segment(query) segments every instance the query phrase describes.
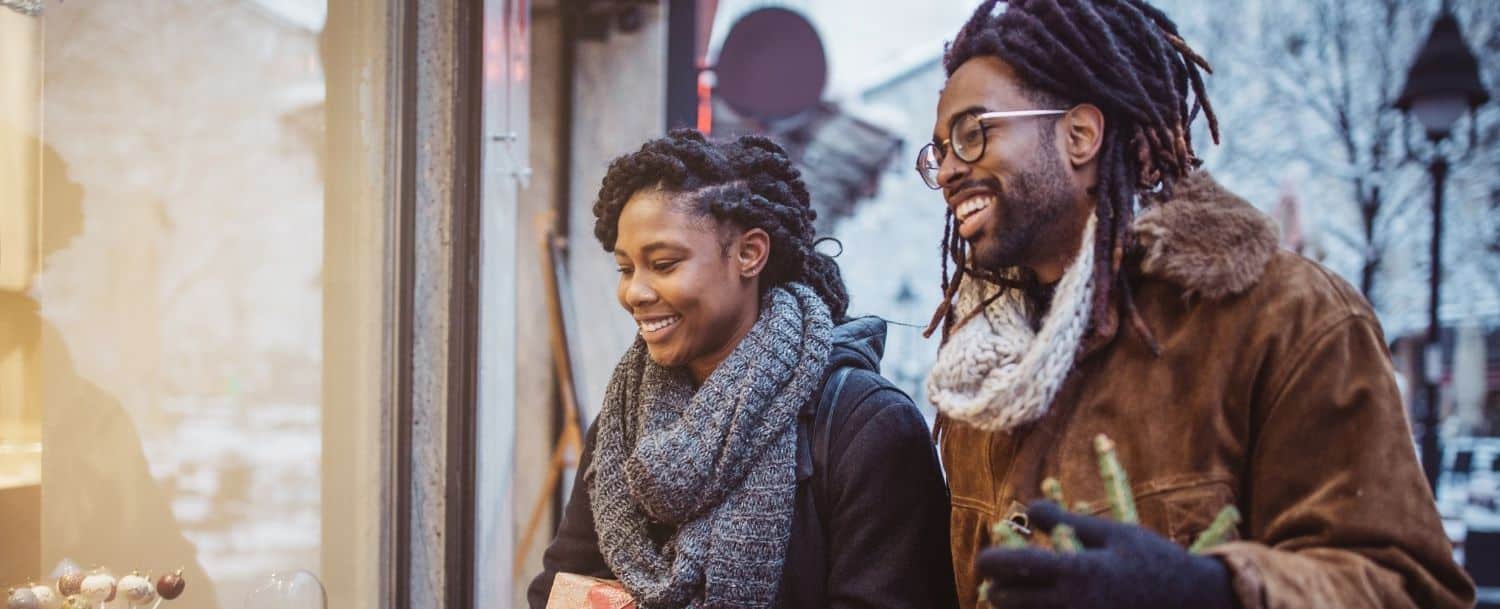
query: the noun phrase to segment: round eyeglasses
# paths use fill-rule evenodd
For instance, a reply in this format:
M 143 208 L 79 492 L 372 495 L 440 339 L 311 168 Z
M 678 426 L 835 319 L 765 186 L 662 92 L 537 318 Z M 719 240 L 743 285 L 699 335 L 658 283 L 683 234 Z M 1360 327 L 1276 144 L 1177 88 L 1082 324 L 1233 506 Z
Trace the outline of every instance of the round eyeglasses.
M 1063 115 L 1068 110 L 1021 110 L 964 114 L 955 119 L 950 132 L 950 138 L 940 143 L 929 143 L 920 150 L 916 162 L 916 170 L 929 188 L 936 190 L 941 188 L 938 178 L 941 165 L 949 149 L 960 160 L 966 163 L 974 163 L 984 155 L 987 139 L 987 122 L 1005 118 L 1018 118 Z

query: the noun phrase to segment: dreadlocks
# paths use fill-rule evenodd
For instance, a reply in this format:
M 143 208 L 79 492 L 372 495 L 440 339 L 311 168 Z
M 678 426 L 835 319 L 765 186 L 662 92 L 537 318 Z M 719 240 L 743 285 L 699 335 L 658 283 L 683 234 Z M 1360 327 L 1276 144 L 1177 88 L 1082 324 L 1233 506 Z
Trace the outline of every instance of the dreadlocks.
M 827 305 L 835 323 L 845 320 L 849 297 L 835 261 L 829 256 L 816 251 L 813 224 L 817 213 L 811 208 L 809 192 L 786 152 L 775 142 L 763 136 L 743 136 L 733 141 L 710 141 L 694 129 L 673 129 L 668 136 L 646 142 L 638 151 L 615 159 L 609 166 L 593 210 L 596 220 L 594 233 L 606 252 L 615 250 L 620 212 L 632 196 L 642 190 L 655 188 L 674 195 L 674 202 L 721 224 L 747 230 L 758 227 L 771 235 L 770 255 L 762 275 L 761 290 L 789 282 L 801 282 L 812 288 Z
M 996 0 L 982 3 L 945 49 L 944 66 L 948 77 L 974 56 L 996 56 L 1014 68 L 1037 101 L 1064 100 L 1097 105 L 1106 117 L 1100 156 L 1095 212 L 1099 229 L 1096 238 L 1092 336 L 1114 333 L 1113 318 L 1106 314 L 1112 300 L 1119 297 L 1132 324 L 1155 353 L 1160 351 L 1154 337 L 1138 314 L 1121 261 L 1133 245 L 1130 229 L 1138 199 L 1143 207 L 1170 199 L 1175 182 L 1200 164 L 1193 150 L 1190 127 L 1201 110 L 1216 144 L 1219 138 L 1218 124 L 1206 93 L 1201 72 L 1211 72 L 1209 64 L 1183 41 L 1173 21 L 1143 0 L 1015 0 L 995 15 Z M 952 303 L 965 276 L 983 277 L 983 270 L 968 267 L 966 245 L 954 227 L 955 217 L 948 212 L 943 243 L 943 299 L 928 329 L 929 334 L 941 323 L 945 338 L 955 325 Z M 946 266 L 950 255 L 956 264 L 951 279 Z

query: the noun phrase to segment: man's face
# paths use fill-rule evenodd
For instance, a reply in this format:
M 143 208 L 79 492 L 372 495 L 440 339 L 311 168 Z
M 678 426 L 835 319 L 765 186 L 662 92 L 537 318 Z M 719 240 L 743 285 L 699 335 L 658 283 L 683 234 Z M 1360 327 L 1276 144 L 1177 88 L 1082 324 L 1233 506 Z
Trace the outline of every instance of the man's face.
M 1076 252 L 1089 205 L 1079 194 L 1058 142 L 1064 137 L 1057 133 L 1059 121 L 1052 117 L 1020 117 L 986 121 L 984 153 L 973 163 L 965 163 L 950 151 L 943 157 L 938 178 L 948 205 L 955 215 L 959 235 L 970 244 L 970 265 L 987 270 L 1063 262 Z M 982 112 L 1066 108 L 1041 108 L 1024 94 L 1021 82 L 1011 67 L 998 58 L 983 56 L 966 61 L 948 80 L 940 96 L 933 136 L 936 143 L 960 135 L 951 132 L 961 117 Z

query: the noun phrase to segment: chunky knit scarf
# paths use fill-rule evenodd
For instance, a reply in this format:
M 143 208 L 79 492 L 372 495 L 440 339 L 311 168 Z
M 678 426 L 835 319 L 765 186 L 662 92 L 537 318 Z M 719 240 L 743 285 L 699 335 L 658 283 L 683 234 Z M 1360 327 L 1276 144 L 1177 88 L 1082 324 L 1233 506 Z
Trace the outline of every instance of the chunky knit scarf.
M 832 325 L 827 307 L 809 287 L 794 283 L 768 290 L 762 299 L 760 317 L 743 340 L 695 391 L 686 369 L 661 367 L 652 361 L 639 338 L 614 370 L 598 420 L 592 465 L 584 474 L 602 554 L 611 570 L 644 609 L 684 608 L 760 608 L 773 606 L 779 590 L 794 508 L 797 413 L 820 385 L 831 348 Z M 647 530 L 654 521 L 675 529 L 662 545 L 653 541 Z
M 956 312 L 969 320 L 954 330 L 942 347 L 926 383 L 929 400 L 944 415 L 986 431 L 1007 431 L 1042 418 L 1072 367 L 1090 320 L 1093 281 L 1095 220 L 1090 215 L 1078 254 L 1059 282 L 1051 306 L 1038 331 L 1033 331 L 1027 317 L 1026 297 L 1020 290 L 1008 289 L 986 307 L 982 315 L 969 316 L 1000 288 L 992 283 L 970 280 L 960 287 Z

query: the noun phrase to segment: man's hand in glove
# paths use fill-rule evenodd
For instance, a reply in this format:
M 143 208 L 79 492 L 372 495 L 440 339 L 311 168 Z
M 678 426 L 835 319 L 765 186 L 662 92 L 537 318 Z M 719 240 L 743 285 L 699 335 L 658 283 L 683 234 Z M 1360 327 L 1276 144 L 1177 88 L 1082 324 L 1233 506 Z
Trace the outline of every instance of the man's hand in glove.
M 1143 527 L 1072 513 L 1051 502 L 1039 501 L 1028 507 L 1028 518 L 1032 530 L 1050 532 L 1057 524 L 1071 525 L 1084 549 L 1073 554 L 1038 548 L 992 548 L 981 552 L 976 565 L 981 577 L 991 581 L 988 597 L 994 606 L 1003 609 L 1150 609 L 1174 607 L 1201 609 L 1234 609 L 1228 570 L 1220 561 L 1212 557 L 1196 555 Z

